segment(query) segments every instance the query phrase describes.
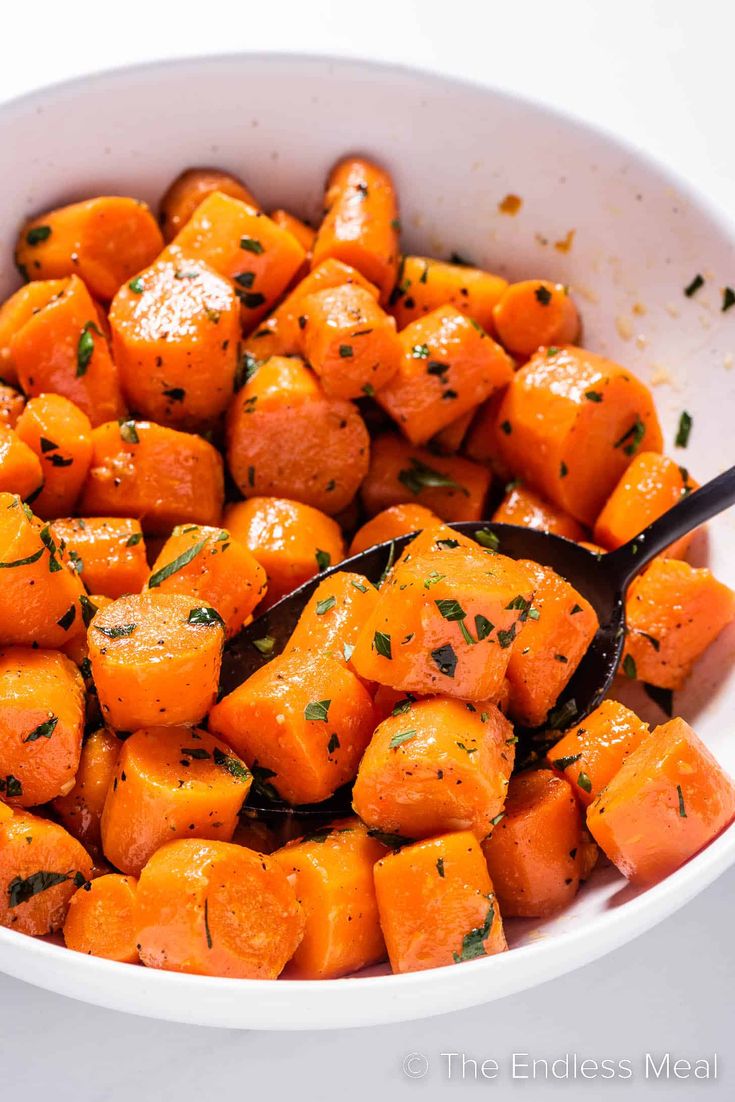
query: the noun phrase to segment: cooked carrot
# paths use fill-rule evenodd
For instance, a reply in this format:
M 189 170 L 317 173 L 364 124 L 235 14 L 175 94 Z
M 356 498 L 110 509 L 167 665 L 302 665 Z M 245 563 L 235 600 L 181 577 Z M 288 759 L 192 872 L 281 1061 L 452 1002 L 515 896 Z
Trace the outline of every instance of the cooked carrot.
M 575 672 L 599 627 L 598 618 L 591 604 L 572 586 L 551 568 L 523 559 L 518 565 L 525 569 L 533 587 L 533 605 L 528 610 L 528 620 L 524 630 L 522 645 L 513 648 L 507 670 L 510 687 L 509 714 L 518 722 L 531 727 L 541 725 Z
M 153 565 L 147 584 L 148 588 L 166 592 L 192 595 L 199 602 L 215 608 L 223 620 L 227 637 L 231 637 L 239 631 L 266 592 L 266 577 L 265 570 L 246 546 L 234 539 L 226 529 L 193 525 L 177 526 L 161 549 Z
M 72 896 L 63 929 L 64 938 L 67 948 L 89 955 L 127 963 L 138 963 L 134 909 L 137 883 L 136 878 L 115 874 L 107 874 L 97 878 Z
M 16 426 L 18 419 L 22 413 L 25 406 L 25 398 L 21 393 L 13 387 L 4 383 L 0 383 L 0 424 L 12 429 Z
M 475 411 L 472 421 L 463 443 L 462 453 L 471 460 L 490 466 L 495 474 L 505 481 L 513 479 L 513 472 L 501 454 L 500 437 L 506 426 L 501 430 L 498 424 L 498 412 L 503 402 L 507 388 L 498 390 Z
M 0 566 L 2 581 L 0 588 L 0 643 L 45 647 L 59 647 L 85 632 L 80 604 L 84 590 L 79 578 L 63 558 L 62 550 L 53 538 L 48 525 L 42 525 L 16 495 L 0 492 Z
M 716 579 L 707 568 L 695 569 L 687 563 L 672 559 L 655 559 L 643 574 L 634 579 L 626 598 L 627 631 L 622 669 L 625 674 L 662 688 L 679 690 L 690 675 L 693 665 L 720 633 L 735 617 L 735 592 Z
M 129 731 L 148 726 L 195 724 L 206 714 L 216 696 L 224 636 L 224 625 L 215 610 L 199 604 L 193 596 L 153 592 L 121 597 L 95 614 L 88 631 L 89 659 L 104 721 L 117 730 Z
M 628 879 L 639 885 L 648 885 L 659 881 L 682 865 L 725 828 L 735 818 L 735 785 L 700 739 L 684 720 L 675 718 L 655 729 L 625 761 L 606 787 L 587 810 L 587 825 L 598 845 Z
M 270 212 L 270 219 L 283 229 L 290 232 L 299 242 L 305 251 L 307 264 L 310 260 L 316 236 L 316 231 L 309 225 L 288 211 L 280 208 Z
M 20 437 L 13 429 L 0 424 L 0 493 L 17 494 L 24 499 L 32 497 L 43 486 L 43 473 L 40 462 L 36 454 Z
M 0 823 L 4 823 L 13 818 L 13 809 L 1 800 L 0 801 Z
M 673 460 L 654 452 L 644 452 L 635 457 L 608 498 L 594 526 L 594 540 L 608 550 L 613 550 L 635 536 L 685 496 L 699 488 L 698 483 L 691 479 L 686 469 L 676 464 Z M 667 558 L 684 558 L 695 533 L 690 532 L 668 547 L 664 553 Z
M 286 594 L 331 565 L 335 565 L 345 557 L 341 531 L 334 520 L 308 505 L 279 498 L 257 497 L 228 506 L 224 515 L 224 524 L 235 540 L 247 547 L 266 572 L 267 582 L 267 595 L 265 607 L 269 607 Z
M 535 583 L 526 569 L 512 560 L 476 545 L 460 545 L 453 532 L 451 538 L 442 540 L 441 550 L 430 551 L 409 545 L 380 590 L 379 599 L 359 635 L 351 661 L 361 677 L 400 689 L 421 693 L 442 693 L 465 700 L 485 701 L 499 691 L 517 637 L 525 627 Z M 424 539 L 433 537 L 432 531 L 423 531 Z
M 200 436 L 177 431 L 151 422 L 126 420 L 122 422 L 109 422 L 96 428 L 93 433 L 93 455 L 91 468 L 79 502 L 79 511 L 82 515 L 134 517 L 139 520 L 145 532 L 169 534 L 173 525 L 190 523 L 214 525 L 219 524 L 224 496 L 223 461 L 216 449 Z
M 625 760 L 649 734 L 649 726 L 627 707 L 608 698 L 578 726 L 567 731 L 548 752 L 547 758 L 550 765 L 564 775 L 574 788 L 578 799 L 583 805 L 588 806 L 615 775 Z
M 201 729 L 175 726 L 140 728 L 124 742 L 118 760 L 113 781 L 108 790 L 101 820 L 102 847 L 106 858 L 123 872 L 137 876 L 156 850 L 177 836 L 231 841 L 237 822 L 238 814 L 252 783 L 252 774 L 227 745 Z
M 29 279 L 57 279 L 73 275 L 81 277 L 93 296 L 105 301 L 111 300 L 122 283 L 153 261 L 164 245 L 161 233 L 151 212 L 145 203 L 129 197 L 101 196 L 50 211 L 27 222 L 22 229 L 16 248 L 16 263 Z
M 92 875 L 92 861 L 80 843 L 57 824 L 28 813 L 16 810 L 11 818 L 0 818 L 0 925 L 30 935 L 45 935 L 62 928 L 71 897 Z
M 475 415 L 477 407 L 473 407 L 434 434 L 429 443 L 430 448 L 444 455 L 455 455 L 461 447 Z
M 294 953 L 303 936 L 305 925 L 304 913 L 282 868 L 271 858 L 228 842 L 185 839 L 168 843 L 154 854 L 141 874 L 136 895 L 136 927 L 140 958 L 146 966 L 179 972 L 237 978 L 276 979 Z
M 398 334 L 403 353 L 397 374 L 378 391 L 377 401 L 390 415 L 413 445 L 421 444 L 491 395 L 495 390 L 508 384 L 513 374 L 512 362 L 503 349 L 475 324 L 452 306 L 443 306 L 415 321 Z
M 89 695 L 87 702 L 87 722 L 94 724 L 99 720 L 95 689 L 91 676 L 91 670 L 88 660 L 89 655 L 88 650 L 87 633 L 83 631 L 59 647 L 60 651 L 78 667 L 84 678 L 87 691 Z M 112 599 L 100 594 L 93 594 L 89 596 L 80 598 L 83 623 L 88 623 L 96 612 L 111 603 Z M 66 551 L 62 551 L 63 557 L 66 562 Z M 72 563 L 77 570 L 78 564 Z
M 209 717 L 209 729 L 221 737 L 255 768 L 257 762 L 256 779 L 266 779 L 283 799 L 293 804 L 316 803 L 328 798 L 343 784 L 354 778 L 360 759 L 373 731 L 374 719 L 371 697 L 357 676 L 336 660 L 326 656 L 310 658 L 299 651 L 273 659 L 213 707 Z
M 399 234 L 397 201 L 394 187 L 388 172 L 364 158 L 348 157 L 337 163 L 330 173 L 325 198 L 325 216 L 318 230 L 313 249 L 312 266 L 316 266 L 328 258 L 336 258 L 354 267 L 380 289 L 382 303 L 386 303 L 395 283 L 398 267 L 398 244 Z
M 10 647 L 0 651 L 0 779 L 0 795 L 11 804 L 26 807 L 38 806 L 72 789 L 79 761 L 85 714 L 83 681 L 77 669 L 70 660 L 58 652 L 28 647 Z
M 305 251 L 293 235 L 276 224 L 264 214 L 245 202 L 217 191 L 206 197 L 163 253 L 161 259 L 177 262 L 183 271 L 190 260 L 202 260 L 219 274 L 233 281 L 241 304 L 245 333 L 249 332 L 261 317 L 266 315 L 288 286 L 304 261 Z
M 494 331 L 493 309 L 508 285 L 507 280 L 480 269 L 457 263 L 450 263 L 422 256 L 404 256 L 401 261 L 395 288 L 391 296 L 390 309 L 400 329 L 440 306 L 450 305 L 471 318 L 490 334 Z
M 385 386 L 398 370 L 402 355 L 402 346 L 396 331 L 395 321 L 378 304 L 370 292 L 355 284 L 345 284 L 339 287 L 323 290 L 306 297 L 303 303 L 304 326 L 302 338 L 304 357 L 319 377 L 327 396 L 348 399 L 373 394 Z
M 592 524 L 622 474 L 639 451 L 661 451 L 662 437 L 649 388 L 616 363 L 575 347 L 541 349 L 513 378 L 497 414 L 498 437 L 501 457 L 511 469 L 555 504 L 586 525 Z
M 484 701 L 468 709 L 465 703 L 442 696 L 416 701 L 407 696 L 395 705 L 391 715 L 378 725 L 361 761 L 353 792 L 353 807 L 362 820 L 371 827 L 385 833 L 412 838 L 421 838 L 453 830 L 471 830 L 480 841 L 491 831 L 494 818 L 502 811 L 514 759 L 513 728 L 495 706 Z
M 522 484 L 512 484 L 492 517 L 493 522 L 510 524 L 553 533 L 575 541 L 582 541 L 586 532 L 575 519 L 556 506 L 546 501 L 534 491 Z
M 351 668 L 350 663 L 352 652 L 365 619 L 372 611 L 378 599 L 377 589 L 362 575 L 346 571 L 342 571 L 324 580 L 315 590 L 305 607 L 282 653 L 298 652 L 316 657 L 320 655 L 328 655 Z
M 530 357 L 542 346 L 546 347 L 573 343 L 578 339 L 580 328 L 579 315 L 566 287 L 546 280 L 527 280 L 511 284 L 501 295 L 493 308 L 493 324 L 499 339 L 508 351 L 522 359 Z
M 73 788 L 66 795 L 55 798 L 52 805 L 55 814 L 66 829 L 83 844 L 86 850 L 96 856 L 101 856 L 101 843 L 100 822 L 107 793 L 112 784 L 119 754 L 123 744 L 114 733 L 105 728 L 101 728 L 88 736 L 83 743 Z
M 88 472 L 92 456 L 92 427 L 88 417 L 73 402 L 59 394 L 43 394 L 29 400 L 18 421 L 16 431 L 21 440 L 35 453 L 41 463 L 43 488 L 34 500 L 33 509 L 41 518 L 54 518 L 72 512 Z
M 159 218 L 165 242 L 170 242 L 189 220 L 205 198 L 215 192 L 219 192 L 232 198 L 237 199 L 258 210 L 259 204 L 244 183 L 234 175 L 215 168 L 190 168 L 181 173 L 171 184 L 161 199 L 159 209 Z
M 0 376 L 5 382 L 14 384 L 19 381 L 12 355 L 11 342 L 14 335 L 32 316 L 37 310 L 46 305 L 53 298 L 64 291 L 67 285 L 65 280 L 34 280 L 19 289 L 0 306 Z
M 386 952 L 378 915 L 372 867 L 385 852 L 384 847 L 369 835 L 365 826 L 356 819 L 342 819 L 316 830 L 279 850 L 272 856 L 286 874 L 304 911 L 306 925 L 303 938 L 285 972 L 288 979 L 335 979 L 384 960 Z
M 357 554 L 373 546 L 440 523 L 438 517 L 430 510 L 419 504 L 404 503 L 387 508 L 362 525 L 355 534 L 349 549 L 349 556 Z
M 500 909 L 480 846 L 469 831 L 458 831 L 408 845 L 378 861 L 374 870 L 375 885 L 381 923 L 393 973 L 402 973 L 444 966 L 495 954 L 507 950 Z
M 361 487 L 361 498 L 367 512 L 372 516 L 395 505 L 411 502 L 425 506 L 445 521 L 480 520 L 484 516 L 485 500 L 490 486 L 491 476 L 487 468 L 458 456 L 438 456 L 425 449 L 417 448 L 395 435 L 388 433 L 375 437 L 371 443 L 370 467 Z
M 577 893 L 588 855 L 584 854 L 582 817 L 571 786 L 568 781 L 547 769 L 521 773 L 511 779 L 504 814 L 482 846 L 504 917 L 544 917 L 567 906 Z
M 57 543 L 63 543 L 65 557 L 69 559 L 90 593 L 114 599 L 128 593 L 139 592 L 145 583 L 149 572 L 146 557 L 146 548 L 140 524 L 137 520 L 111 517 L 57 518 L 50 526 L 50 531 Z
M 94 425 L 123 415 L 124 407 L 117 374 L 104 331 L 101 327 L 98 308 L 86 286 L 78 276 L 72 275 L 64 284 L 63 290 L 30 316 L 15 333 L 10 342 L 11 355 L 23 390 L 30 396 L 46 393 L 56 393 L 69 399 L 83 411 Z

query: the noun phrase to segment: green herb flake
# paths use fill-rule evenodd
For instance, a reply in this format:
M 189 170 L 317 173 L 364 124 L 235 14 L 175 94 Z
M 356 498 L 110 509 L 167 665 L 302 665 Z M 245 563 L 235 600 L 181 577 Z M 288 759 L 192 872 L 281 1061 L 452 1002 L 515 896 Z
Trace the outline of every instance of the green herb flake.
M 635 661 L 632 655 L 628 654 L 624 659 L 622 665 L 623 672 L 628 679 L 636 679 L 637 675 L 637 669 Z
M 687 411 L 683 411 L 680 416 L 675 441 L 675 446 L 683 448 L 687 448 L 693 424 L 693 418 Z
M 552 294 L 550 290 L 545 285 L 540 285 L 534 290 L 535 297 L 541 305 L 546 306 L 551 302 Z
M 265 303 L 265 297 L 262 293 L 254 292 L 238 292 L 238 296 L 243 303 L 244 306 L 249 309 L 256 309 Z
M 93 321 L 89 321 L 84 326 L 81 331 L 77 344 L 76 363 L 77 361 L 76 373 L 76 377 L 82 377 L 86 375 L 95 348 L 93 334 L 95 333 L 102 338 L 102 333 L 98 326 Z
M 137 431 L 135 421 L 128 419 L 121 419 L 119 422 L 119 431 L 121 439 L 126 443 L 131 444 L 138 444 L 140 441 Z
M 47 240 L 51 236 L 52 230 L 50 226 L 46 225 L 39 225 L 29 229 L 26 234 L 26 243 L 31 246 L 35 246 Z
M 366 586 L 360 582 L 358 582 L 351 580 L 350 584 L 356 589 L 362 593 L 367 592 L 367 586 Z
M 339 356 L 342 358 L 351 358 L 354 354 L 352 345 L 343 344 L 339 344 Z
M 563 460 L 560 464 L 560 469 L 559 473 L 561 478 L 567 477 L 568 473 L 568 466 Z
M 186 390 L 181 387 L 172 387 L 174 388 L 169 388 L 163 391 L 163 395 L 173 401 L 182 402 L 186 396 Z
M 336 605 L 336 596 L 330 596 L 316 603 L 316 615 L 321 616 L 325 614 Z
M 57 625 L 62 628 L 62 630 L 66 631 L 70 628 L 74 621 L 76 616 L 76 607 L 74 603 L 72 603 L 69 608 L 57 622 Z
M 575 698 L 571 698 L 555 708 L 549 714 L 547 724 L 550 729 L 559 730 L 568 726 L 577 714 L 577 707 Z
M 578 774 L 577 781 L 578 786 L 586 792 L 591 794 L 592 788 L 592 783 L 590 777 L 583 770 Z
M 398 481 L 416 496 L 423 490 L 429 488 L 442 488 L 455 489 L 469 497 L 469 490 L 449 476 L 425 464 L 416 458 L 412 456 L 409 468 L 400 470 L 398 474 Z
M 500 424 L 500 428 L 504 434 L 509 435 L 512 433 L 512 425 L 510 421 L 506 419 Z
M 213 946 L 213 942 L 209 925 L 208 906 L 208 898 L 206 898 L 204 902 L 204 924 L 207 948 L 211 950 Z
M 417 729 L 409 729 L 393 736 L 390 740 L 389 745 L 389 749 L 395 749 L 410 739 L 417 735 Z
M 128 287 L 133 293 L 138 294 L 142 294 L 144 290 L 144 286 L 142 278 L 138 276 L 128 282 Z
M 106 627 L 95 625 L 95 629 L 105 636 L 110 639 L 116 639 L 126 637 L 132 635 L 137 626 L 135 623 L 120 625 L 115 625 L 111 627 Z
M 727 285 L 723 290 L 721 312 L 727 312 L 735 303 L 735 290 Z
M 691 297 L 704 285 L 705 281 L 701 274 L 697 274 L 692 280 L 684 289 L 684 293 L 686 297 Z
M 391 639 L 390 635 L 382 632 L 375 631 L 372 645 L 377 654 L 389 660 L 392 660 L 392 654 Z
M 151 576 L 148 582 L 148 590 L 158 586 L 163 582 L 193 561 L 193 559 L 206 547 L 207 539 L 203 539 L 193 544 L 173 560 L 162 567 Z
M 8 886 L 8 904 L 11 909 L 17 907 L 39 894 L 62 883 L 73 881 L 80 888 L 87 882 L 81 873 L 63 873 L 52 871 L 40 870 L 25 878 L 17 876 L 12 879 Z
M 488 528 L 483 528 L 475 531 L 474 538 L 480 545 L 490 550 L 497 551 L 499 544 L 499 537 Z
M 316 548 L 315 557 L 319 572 L 322 572 L 330 566 L 331 562 L 331 555 L 329 552 Z
M 255 255 L 260 255 L 264 252 L 264 248 L 261 242 L 253 237 L 243 236 L 240 240 L 240 248 Z
M 252 644 L 259 652 L 262 656 L 270 656 L 273 652 L 275 644 L 275 638 L 268 635 L 258 639 L 252 640 Z
M 681 785 L 677 784 L 676 789 L 678 797 L 678 813 L 681 818 L 686 818 L 687 814 L 682 790 Z
M 446 644 L 431 651 L 431 657 L 441 674 L 454 679 L 458 658 L 451 644 Z
M 142 542 L 143 536 L 142 532 L 136 532 L 129 536 L 125 543 L 125 547 L 132 547 L 136 546 Z
M 248 769 L 236 758 L 226 753 L 218 747 L 214 747 L 213 758 L 215 765 L 223 768 L 237 780 L 246 781 L 250 779 L 252 775 Z
M 391 716 L 397 716 L 408 712 L 415 701 L 415 698 L 410 694 L 402 700 L 398 701 L 391 711 Z
M 601 403 L 603 400 L 603 395 L 600 391 L 591 390 L 585 392 L 585 398 L 589 401 L 596 403 Z
M 327 747 L 327 751 L 330 756 L 338 749 L 340 748 L 340 742 L 337 733 L 332 733 L 329 740 Z
M 412 347 L 411 354 L 413 358 L 422 359 L 428 359 L 430 354 L 430 350 L 427 344 L 423 343 L 421 344 L 417 344 Z
M 410 844 L 415 840 L 390 832 L 385 832 L 376 828 L 370 828 L 367 832 L 368 836 L 372 837 L 388 848 L 395 850 L 400 848 L 405 845 Z
M 189 612 L 187 619 L 187 623 L 200 626 L 206 626 L 219 625 L 224 630 L 224 622 L 220 614 L 212 607 L 203 606 L 192 608 Z
M 494 624 L 482 614 L 476 614 L 474 618 L 474 625 L 478 640 L 478 642 L 488 637 L 494 629 Z
M 516 625 L 515 621 L 507 631 L 499 630 L 497 634 L 499 644 L 502 649 L 506 649 L 512 644 L 516 637 Z
M 462 620 L 466 617 L 466 613 L 457 600 L 451 599 L 442 599 L 434 601 L 443 618 L 449 621 L 455 621 Z
M 437 871 L 440 878 L 445 878 L 444 859 L 440 857 L 437 859 L 436 864 Z
M 40 724 L 29 733 L 22 741 L 26 743 L 34 742 L 42 738 L 50 739 L 58 723 L 58 717 L 52 714 L 48 719 Z
M 489 937 L 495 916 L 495 908 L 491 901 L 483 926 L 473 929 L 463 937 L 460 952 L 453 952 L 454 963 L 458 963 L 479 958 L 486 955 L 485 941 Z
M 637 417 L 634 423 L 615 443 L 613 447 L 618 448 L 622 447 L 625 454 L 629 456 L 635 455 L 645 435 L 646 429 L 645 424 Z
M 312 721 L 326 722 L 328 717 L 329 708 L 331 703 L 331 699 L 311 702 L 305 708 L 304 712 L 305 720 Z
M 95 614 L 99 611 L 98 607 L 85 593 L 79 596 L 79 602 L 81 607 L 83 622 L 88 627 Z
M 556 769 L 561 772 L 565 771 L 568 767 L 579 761 L 582 755 L 580 753 L 573 755 L 565 756 L 551 761 L 552 766 Z
M 201 747 L 180 747 L 180 753 L 188 758 L 195 760 L 209 760 L 211 757 L 209 751 Z
M 577 603 L 575 603 L 570 611 L 570 615 L 575 615 L 583 612 L 583 608 Z

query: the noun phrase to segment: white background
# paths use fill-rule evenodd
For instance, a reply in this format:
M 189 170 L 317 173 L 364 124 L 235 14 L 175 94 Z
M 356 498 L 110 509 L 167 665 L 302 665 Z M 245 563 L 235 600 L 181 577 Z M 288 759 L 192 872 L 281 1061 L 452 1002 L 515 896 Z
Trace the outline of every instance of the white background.
M 362 1031 L 290 1034 L 222 1032 L 131 1018 L 64 1000 L 0 976 L 0 1097 L 77 1102 L 188 1101 L 216 1094 L 231 1099 L 361 1100 L 490 1096 L 494 1099 L 579 1098 L 732 1098 L 735 1089 L 733 901 L 735 872 L 729 873 L 682 912 L 615 954 L 537 990 L 446 1018 Z M 673 166 L 725 206 L 735 207 L 735 95 L 731 78 L 735 45 L 735 7 L 727 0 L 501 0 L 339 0 L 295 0 L 180 3 L 41 2 L 13 4 L 0 25 L 0 100 L 82 72 L 165 56 L 266 49 L 339 53 L 404 61 L 492 83 L 546 101 L 619 132 Z M 552 1058 L 576 1051 L 581 1057 L 632 1060 L 636 1075 L 631 1082 L 511 1082 L 508 1068 L 513 1051 Z M 641 1071 L 645 1052 L 695 1058 L 720 1053 L 718 1082 L 646 1082 Z M 496 1082 L 447 1081 L 444 1051 L 498 1059 L 502 1075 Z M 432 1062 L 427 1078 L 412 1083 L 400 1071 L 405 1054 L 421 1052 Z M 1 242 L 3 258 L 10 256 L 10 242 Z

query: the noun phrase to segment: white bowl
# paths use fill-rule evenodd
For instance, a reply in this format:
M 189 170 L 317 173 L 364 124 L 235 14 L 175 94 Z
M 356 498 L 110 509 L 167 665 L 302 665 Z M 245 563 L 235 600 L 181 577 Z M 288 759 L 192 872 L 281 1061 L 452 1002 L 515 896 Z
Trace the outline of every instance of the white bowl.
M 442 256 L 453 250 L 512 278 L 549 277 L 571 285 L 584 313 L 585 344 L 623 362 L 654 385 L 668 449 L 703 482 L 733 461 L 735 310 L 721 314 L 721 287 L 735 280 L 735 229 L 702 199 L 638 151 L 579 122 L 487 88 L 388 65 L 311 57 L 249 55 L 148 65 L 78 80 L 0 106 L 0 146 L 13 161 L 3 174 L 0 238 L 4 243 L 3 296 L 15 287 L 9 250 L 23 218 L 57 204 L 100 193 L 133 194 L 155 204 L 167 184 L 184 166 L 212 163 L 241 173 L 269 208 L 283 206 L 313 217 L 320 210 L 325 174 L 337 156 L 360 150 L 385 162 L 399 183 L 406 249 Z M 91 958 L 4 929 L 0 931 L 0 969 L 51 990 L 111 1008 L 183 1022 L 230 1027 L 288 1029 L 341 1027 L 411 1019 L 475 1005 L 541 983 L 592 960 L 643 932 L 684 904 L 735 861 L 735 826 L 661 885 L 637 894 L 611 868 L 597 872 L 570 909 L 550 922 L 507 923 L 515 949 L 504 955 L 406 976 L 372 975 L 327 982 L 225 980 L 160 972 Z M 735 632 L 729 631 L 711 649 L 676 703 L 725 765 L 735 773 L 735 740 L 733 736 Z M 709 526 L 709 562 L 721 579 L 735 585 L 735 518 L 731 513 Z M 684 408 L 695 417 L 690 448 L 672 449 L 676 423 Z M 510 192 L 523 198 L 523 207 L 514 217 L 499 212 L 498 203 Z M 705 287 L 690 300 L 682 292 L 698 272 L 706 278 Z M 574 229 L 573 246 L 565 252 L 554 246 Z M 655 713 L 639 693 L 637 704 Z

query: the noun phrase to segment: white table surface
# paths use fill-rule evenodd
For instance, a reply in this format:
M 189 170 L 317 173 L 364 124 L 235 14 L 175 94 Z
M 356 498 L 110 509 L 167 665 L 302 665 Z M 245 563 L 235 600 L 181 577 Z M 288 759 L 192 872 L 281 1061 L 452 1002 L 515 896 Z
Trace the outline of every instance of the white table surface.
M 85 1102 L 190 1101 L 205 1096 L 318 1100 L 443 1099 L 459 1088 L 500 1099 L 567 1097 L 587 1100 L 625 1095 L 625 1099 L 733 1097 L 735 1081 L 732 911 L 735 883 L 734 869 L 684 910 L 632 944 L 588 967 L 527 993 L 466 1012 L 419 1022 L 360 1031 L 271 1034 L 219 1031 L 155 1022 L 95 1009 L 0 976 L 0 1098 Z M 252 49 L 305 50 L 400 60 L 493 83 L 553 103 L 621 133 L 673 166 L 726 207 L 735 205 L 732 71 L 735 7 L 720 0 L 618 0 L 614 4 L 593 0 L 457 0 L 453 3 L 415 0 L 281 0 L 268 4 L 215 0 L 195 5 L 129 0 L 123 5 L 75 0 L 68 4 L 39 1 L 4 10 L 0 46 L 0 101 L 49 82 L 92 70 L 160 57 Z M 510 1063 L 513 1052 L 554 1059 L 576 1051 L 580 1058 L 631 1060 L 632 1080 L 511 1080 Z M 719 1055 L 718 1080 L 658 1081 L 644 1079 L 644 1053 L 694 1059 Z M 499 1061 L 500 1078 L 478 1082 L 447 1073 L 445 1052 Z M 432 1064 L 426 1077 L 412 1082 L 401 1070 L 408 1053 L 424 1054 Z

